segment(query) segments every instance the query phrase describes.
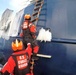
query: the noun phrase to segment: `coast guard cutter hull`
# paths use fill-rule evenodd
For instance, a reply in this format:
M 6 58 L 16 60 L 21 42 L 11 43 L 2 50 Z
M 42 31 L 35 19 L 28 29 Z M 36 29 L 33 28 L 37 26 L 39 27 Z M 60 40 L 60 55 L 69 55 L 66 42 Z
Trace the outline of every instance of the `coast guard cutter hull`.
M 38 41 L 40 48 L 39 53 L 42 54 L 50 55 L 53 57 L 49 59 L 45 58 L 39 58 L 36 62 L 34 66 L 35 66 L 34 71 L 35 75 L 76 75 L 76 0 L 44 0 L 44 3 L 42 7 L 41 11 L 39 15 L 39 19 L 37 23 L 37 29 L 39 32 L 39 29 L 43 27 L 43 28 L 47 29 L 45 28 L 50 28 L 52 33 L 52 38 L 51 42 L 42 42 Z M 19 26 L 18 32 L 18 36 L 14 37 L 10 37 L 9 40 L 8 40 L 1 38 L 0 41 L 0 51 L 4 54 L 6 58 L 8 58 L 12 52 L 11 48 L 11 44 L 12 40 L 16 38 L 20 38 L 21 39 L 19 36 L 21 30 L 20 27 L 21 23 L 22 25 L 23 19 L 23 15 L 27 13 L 31 14 L 32 16 L 34 8 L 35 5 L 33 4 L 29 6 L 28 7 L 24 9 L 23 8 L 24 12 L 21 17 L 19 22 L 20 22 L 18 26 Z M 19 18 L 18 19 L 19 21 Z

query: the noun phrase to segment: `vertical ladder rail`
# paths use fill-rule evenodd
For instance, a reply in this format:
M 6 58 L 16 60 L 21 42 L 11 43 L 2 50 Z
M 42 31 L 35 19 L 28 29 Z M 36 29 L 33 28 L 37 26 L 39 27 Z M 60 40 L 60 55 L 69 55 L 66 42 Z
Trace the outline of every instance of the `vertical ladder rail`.
M 41 9 L 43 5 L 43 1 L 45 0 L 36 0 L 36 2 L 33 12 L 31 19 L 32 17 L 31 21 L 35 24 L 33 25 L 37 25 L 37 24 L 39 17 Z M 33 70 L 34 62 L 35 59 L 32 58 L 31 61 L 32 61 L 31 66 L 31 75 L 33 74 Z

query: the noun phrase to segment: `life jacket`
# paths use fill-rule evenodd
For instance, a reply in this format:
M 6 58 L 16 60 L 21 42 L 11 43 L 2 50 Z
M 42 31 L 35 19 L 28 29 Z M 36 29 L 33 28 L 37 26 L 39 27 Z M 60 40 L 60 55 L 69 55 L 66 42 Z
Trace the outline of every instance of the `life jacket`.
M 25 75 L 29 73 L 30 73 L 30 62 L 28 53 L 26 53 L 22 54 L 12 55 L 13 58 L 15 62 L 16 66 L 13 72 L 14 74 L 15 75 Z
M 22 26 L 22 30 L 30 29 L 29 30 L 31 31 L 29 32 L 36 33 L 36 26 L 31 22 L 27 20 L 25 21 L 24 22 Z

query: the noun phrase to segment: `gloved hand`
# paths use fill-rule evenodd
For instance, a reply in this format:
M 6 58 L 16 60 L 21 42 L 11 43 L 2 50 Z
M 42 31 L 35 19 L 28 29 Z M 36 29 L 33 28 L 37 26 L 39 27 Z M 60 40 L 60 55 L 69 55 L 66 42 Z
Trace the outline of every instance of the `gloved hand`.
M 27 46 L 30 47 L 31 47 L 31 43 L 27 43 Z
M 31 43 L 27 43 L 27 49 L 30 49 L 28 50 L 32 52 Z
M 32 56 L 35 57 L 36 57 L 36 53 L 33 53 Z
M 21 34 L 18 36 L 23 37 L 23 33 L 19 33 Z
M 39 46 L 35 46 L 33 49 L 33 50 L 35 54 L 38 53 L 39 49 Z
M 32 57 L 31 55 L 32 59 L 37 60 L 38 60 L 38 59 L 37 55 L 36 57 L 37 53 L 32 53 Z
M 1 69 L 2 69 L 0 66 L 0 75 L 2 75 Z

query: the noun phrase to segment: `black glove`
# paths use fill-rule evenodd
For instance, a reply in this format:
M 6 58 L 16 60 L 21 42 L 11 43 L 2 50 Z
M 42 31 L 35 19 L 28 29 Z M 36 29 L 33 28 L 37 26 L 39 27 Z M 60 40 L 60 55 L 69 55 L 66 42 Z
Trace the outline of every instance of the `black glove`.
M 38 54 L 34 53 L 32 55 L 32 59 L 37 60 L 38 60 L 38 57 L 36 55 Z
M 9 75 L 11 74 L 7 71 L 3 73 L 1 71 L 0 73 L 2 75 Z

